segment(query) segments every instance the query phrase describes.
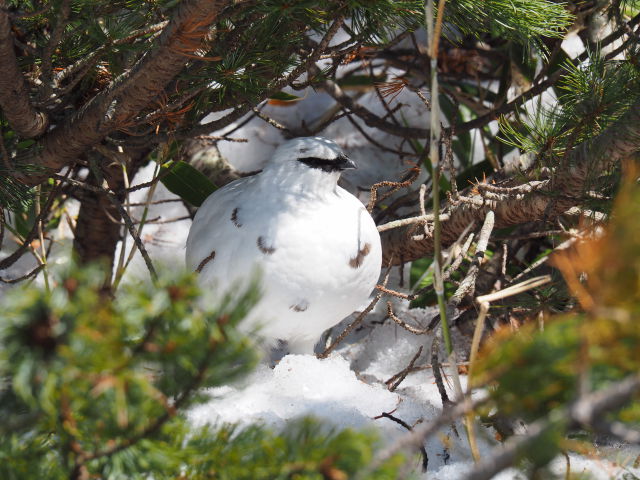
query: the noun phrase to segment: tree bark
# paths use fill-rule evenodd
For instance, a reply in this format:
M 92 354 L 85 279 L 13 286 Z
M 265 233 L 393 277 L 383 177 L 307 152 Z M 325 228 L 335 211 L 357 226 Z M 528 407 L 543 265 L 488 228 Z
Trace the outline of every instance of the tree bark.
M 76 252 L 78 261 L 83 264 L 96 261 L 103 262 L 107 268 L 111 270 L 117 244 L 121 237 L 121 216 L 117 209 L 109 200 L 106 195 L 84 190 L 82 196 L 81 203 L 76 225 L 74 240 L 74 251 Z M 107 174 L 110 189 L 120 189 L 125 185 L 121 169 L 117 168 Z M 95 186 L 100 186 L 100 181 L 91 173 L 86 183 Z
M 79 263 L 101 262 L 111 277 L 117 244 L 122 238 L 122 217 L 120 213 L 106 195 L 86 190 L 81 192 L 81 203 L 76 225 L 73 248 Z M 125 195 L 122 191 L 125 185 L 122 169 L 119 164 L 112 164 L 102 169 L 104 178 L 110 190 L 115 193 L 121 204 L 125 199 Z M 127 164 L 127 174 L 132 180 L 139 169 L 143 166 L 150 151 L 137 151 L 135 156 Z M 103 186 L 92 172 L 85 183 L 98 187 Z
M 11 31 L 11 25 L 8 15 L 7 6 L 5 0 L 0 0 L 0 64 L 2 68 L 2 74 L 0 74 L 0 106 L 2 113 L 16 133 L 23 137 L 30 138 L 39 136 L 44 132 L 47 126 L 47 118 L 45 114 L 36 110 L 31 104 L 29 96 L 29 90 L 19 67 L 15 54 L 13 38 Z

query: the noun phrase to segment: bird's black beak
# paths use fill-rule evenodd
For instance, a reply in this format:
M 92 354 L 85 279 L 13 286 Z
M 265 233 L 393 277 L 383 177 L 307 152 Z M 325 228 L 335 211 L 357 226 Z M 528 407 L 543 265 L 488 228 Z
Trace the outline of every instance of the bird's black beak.
M 356 163 L 345 155 L 340 155 L 337 160 L 337 165 L 340 171 L 341 170 L 356 169 L 358 168 Z

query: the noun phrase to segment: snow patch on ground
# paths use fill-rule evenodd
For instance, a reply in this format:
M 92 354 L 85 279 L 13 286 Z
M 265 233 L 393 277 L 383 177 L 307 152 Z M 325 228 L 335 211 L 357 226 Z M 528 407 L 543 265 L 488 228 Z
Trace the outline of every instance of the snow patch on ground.
M 282 427 L 287 420 L 310 414 L 340 426 L 347 426 L 359 428 L 367 425 L 373 417 L 383 412 L 395 409 L 401 398 L 380 385 L 370 385 L 358 380 L 355 373 L 349 368 L 349 361 L 336 354 L 324 360 L 320 360 L 310 355 L 287 355 L 272 369 L 262 364 L 245 382 L 245 386 L 229 386 L 211 389 L 212 400 L 208 404 L 195 408 L 189 416 L 195 425 L 221 421 L 244 424 L 260 422 L 272 427 Z
M 307 355 L 286 355 L 273 369 L 261 364 L 253 374 L 239 383 L 207 390 L 211 401 L 192 409 L 188 416 L 195 427 L 207 424 L 234 423 L 246 425 L 257 422 L 277 430 L 285 426 L 287 421 L 304 416 L 312 416 L 338 427 L 378 429 L 380 436 L 388 446 L 406 433 L 406 429 L 390 419 L 380 416 L 384 411 L 412 426 L 435 419 L 441 412 L 441 400 L 430 370 L 410 375 L 396 392 L 390 392 L 382 382 L 373 377 L 384 378 L 399 365 L 406 366 L 407 359 L 399 360 L 398 351 L 370 351 L 377 359 L 369 363 L 366 370 L 368 381 L 363 381 L 364 371 L 353 371 L 348 347 L 323 360 Z M 413 464 L 420 479 L 453 480 L 466 478 L 473 466 L 464 428 L 459 421 L 453 426 L 447 426 L 426 441 L 425 447 L 429 460 L 428 472 L 420 473 L 420 457 L 416 454 Z M 640 469 L 628 467 L 635 457 L 620 449 L 617 462 L 608 461 L 595 454 L 592 458 L 570 453 L 570 470 L 573 475 L 586 474 L 593 480 L 626 479 L 625 474 L 640 475 Z M 476 425 L 481 456 L 485 459 L 498 445 L 493 431 Z M 567 468 L 565 456 L 558 456 L 550 465 L 550 472 L 563 478 Z M 515 469 L 508 469 L 493 477 L 498 480 L 525 479 L 526 475 Z M 466 378 L 462 376 L 463 389 Z

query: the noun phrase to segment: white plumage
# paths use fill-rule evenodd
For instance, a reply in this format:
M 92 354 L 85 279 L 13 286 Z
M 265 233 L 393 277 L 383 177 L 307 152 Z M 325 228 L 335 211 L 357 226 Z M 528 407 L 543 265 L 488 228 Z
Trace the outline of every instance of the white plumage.
M 239 288 L 247 284 L 258 269 L 261 274 L 261 299 L 242 325 L 248 331 L 260 325 L 260 333 L 271 347 L 281 340 L 287 341 L 291 353 L 311 353 L 322 332 L 365 304 L 379 276 L 381 265 L 381 251 L 380 238 L 373 220 L 360 201 L 337 184 L 341 171 L 355 166 L 334 142 L 320 137 L 307 137 L 290 140 L 279 147 L 261 173 L 232 182 L 209 196 L 197 212 L 187 240 L 186 259 L 188 268 L 199 272 L 201 286 L 206 290 L 216 290 L 218 298 L 230 287 Z

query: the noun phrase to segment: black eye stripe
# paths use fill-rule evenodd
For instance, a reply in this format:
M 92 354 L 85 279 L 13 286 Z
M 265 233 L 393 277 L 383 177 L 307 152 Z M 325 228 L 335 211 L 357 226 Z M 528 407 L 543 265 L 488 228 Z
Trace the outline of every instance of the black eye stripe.
M 312 168 L 317 168 L 327 172 L 342 170 L 341 165 L 343 159 L 341 155 L 335 159 L 330 159 L 315 157 L 302 157 L 297 160 L 303 163 Z
M 312 168 L 319 168 L 326 171 L 332 170 L 333 168 L 337 167 L 336 160 L 329 160 L 325 158 L 311 157 L 303 157 L 298 159 L 298 161 L 303 163 L 308 166 Z

